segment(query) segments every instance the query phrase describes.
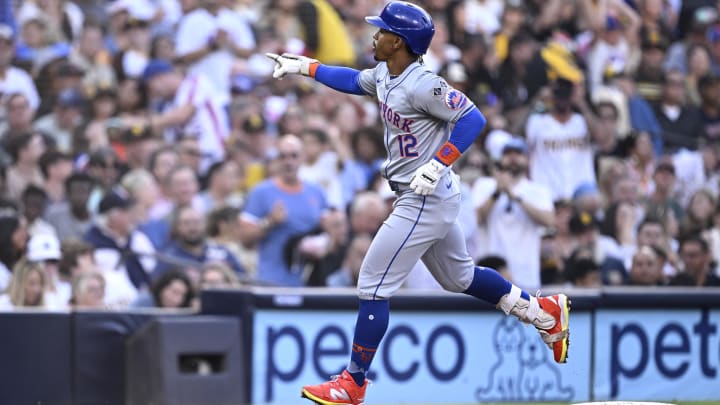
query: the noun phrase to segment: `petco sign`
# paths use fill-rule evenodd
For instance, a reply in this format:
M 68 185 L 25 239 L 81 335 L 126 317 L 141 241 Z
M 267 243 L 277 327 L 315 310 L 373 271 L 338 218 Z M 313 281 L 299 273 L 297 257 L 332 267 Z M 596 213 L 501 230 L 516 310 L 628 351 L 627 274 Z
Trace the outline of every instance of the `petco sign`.
M 589 399 L 590 339 L 590 318 L 588 313 L 574 312 L 572 320 L 572 341 L 569 364 L 560 366 L 553 362 L 551 352 L 546 348 L 533 328 L 498 313 L 445 313 L 433 312 L 413 313 L 394 311 L 391 315 L 390 326 L 374 360 L 370 377 L 375 382 L 366 393 L 366 402 L 391 403 L 464 403 L 510 401 L 581 401 Z M 252 390 L 253 403 L 287 404 L 297 403 L 302 385 L 321 383 L 333 374 L 338 374 L 347 364 L 355 319 L 355 312 L 341 312 L 258 310 L 254 319 L 253 378 Z
M 654 310 L 638 311 L 605 310 L 599 309 L 596 316 L 596 332 L 595 399 L 656 400 L 680 399 L 685 400 L 717 400 L 720 389 L 720 339 L 718 328 L 720 321 L 720 311 L 698 310 Z

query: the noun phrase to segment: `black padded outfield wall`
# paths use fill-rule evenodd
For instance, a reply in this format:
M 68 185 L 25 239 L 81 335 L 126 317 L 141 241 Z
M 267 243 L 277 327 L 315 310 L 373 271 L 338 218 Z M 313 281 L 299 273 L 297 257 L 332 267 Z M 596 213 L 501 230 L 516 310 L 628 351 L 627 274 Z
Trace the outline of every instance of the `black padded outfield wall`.
M 38 312 L 17 312 L 15 313 L 0 313 L 0 404 L 24 404 L 69 405 L 73 404 L 72 364 L 72 326 L 70 317 L 66 314 Z

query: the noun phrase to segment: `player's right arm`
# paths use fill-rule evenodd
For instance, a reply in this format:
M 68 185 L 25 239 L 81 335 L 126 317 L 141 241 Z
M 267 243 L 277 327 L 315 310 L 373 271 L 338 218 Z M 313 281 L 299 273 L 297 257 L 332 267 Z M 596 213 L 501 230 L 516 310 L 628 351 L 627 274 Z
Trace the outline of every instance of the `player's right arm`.
M 376 95 L 374 75 L 374 69 L 369 69 L 361 71 L 347 67 L 323 65 L 319 61 L 299 55 L 287 54 L 279 55 L 271 53 L 266 53 L 268 57 L 277 63 L 272 76 L 278 80 L 288 74 L 300 74 L 313 78 L 319 82 L 338 91 L 350 94 L 361 95 Z

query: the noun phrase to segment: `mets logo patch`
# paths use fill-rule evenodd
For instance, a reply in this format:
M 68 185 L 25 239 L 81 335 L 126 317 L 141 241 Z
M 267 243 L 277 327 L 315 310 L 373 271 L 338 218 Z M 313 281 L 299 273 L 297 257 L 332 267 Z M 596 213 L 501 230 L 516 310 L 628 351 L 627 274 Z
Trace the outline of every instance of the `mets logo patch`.
M 466 97 L 462 93 L 456 89 L 450 88 L 447 92 L 445 96 L 445 103 L 448 108 L 452 110 L 458 110 L 464 107 L 467 101 Z

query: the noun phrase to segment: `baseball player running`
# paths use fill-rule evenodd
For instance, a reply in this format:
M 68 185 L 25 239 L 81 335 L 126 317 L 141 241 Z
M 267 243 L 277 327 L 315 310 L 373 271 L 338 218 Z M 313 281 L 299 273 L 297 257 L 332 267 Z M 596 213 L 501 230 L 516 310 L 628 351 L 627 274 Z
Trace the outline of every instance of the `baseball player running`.
M 389 322 L 389 299 L 398 289 L 416 262 L 421 259 L 440 284 L 449 291 L 465 293 L 491 303 L 501 310 L 535 326 L 546 344 L 551 348 L 558 363 L 566 362 L 569 339 L 569 299 L 563 294 L 536 298 L 508 282 L 492 269 L 476 267 L 467 251 L 461 228 L 457 220 L 460 204 L 459 180 L 450 167 L 479 135 L 486 121 L 474 104 L 461 92 L 449 86 L 444 79 L 427 70 L 421 62 L 421 55 L 426 53 L 435 31 L 431 16 L 419 6 L 401 1 L 393 1 L 386 5 L 379 16 L 366 17 L 367 22 L 379 28 L 373 37 L 374 58 L 379 62 L 373 69 L 360 71 L 349 68 L 323 65 L 316 60 L 293 54 L 266 54 L 277 63 L 272 76 L 279 79 L 288 74 L 303 74 L 341 92 L 359 95 L 369 95 L 377 99 L 385 129 L 384 141 L 388 156 L 382 167 L 382 173 L 398 196 L 393 210 L 376 235 L 362 264 L 358 284 L 359 307 L 349 364 L 342 374 L 325 383 L 302 387 L 301 395 L 319 404 L 363 404 L 368 381 L 366 375 Z

